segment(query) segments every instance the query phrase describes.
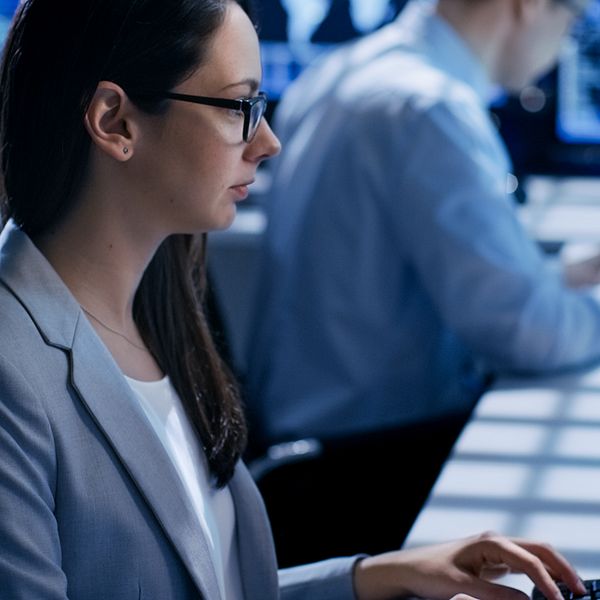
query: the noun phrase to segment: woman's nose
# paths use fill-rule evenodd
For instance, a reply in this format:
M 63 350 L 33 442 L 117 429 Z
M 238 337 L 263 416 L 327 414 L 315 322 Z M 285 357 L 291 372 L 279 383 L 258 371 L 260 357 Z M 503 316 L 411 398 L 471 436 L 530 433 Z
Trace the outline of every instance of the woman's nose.
M 281 143 L 271 128 L 266 119 L 263 118 L 255 137 L 248 146 L 248 148 L 254 155 L 253 159 L 260 162 L 276 155 L 281 151 Z

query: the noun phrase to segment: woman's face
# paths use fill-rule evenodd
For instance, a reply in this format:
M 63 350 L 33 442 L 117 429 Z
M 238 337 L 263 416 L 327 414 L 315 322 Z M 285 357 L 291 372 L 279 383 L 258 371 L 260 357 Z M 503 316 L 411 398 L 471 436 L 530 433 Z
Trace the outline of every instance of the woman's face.
M 146 216 L 156 213 L 156 225 L 164 229 L 163 234 L 199 232 L 225 228 L 231 224 L 236 212 L 236 203 L 244 199 L 248 192 L 247 187 L 254 179 L 257 168 L 262 161 L 278 153 L 280 144 L 263 118 L 253 141 L 246 143 L 242 140 L 244 116 L 240 113 L 228 109 L 171 100 L 168 112 L 160 117 L 148 117 L 141 144 L 136 149 L 140 184 L 143 188 Z M 235 2 L 229 2 L 223 24 L 216 32 L 201 67 L 172 91 L 184 94 L 232 99 L 256 96 L 261 78 L 261 70 L 258 40 L 253 26 L 246 14 Z

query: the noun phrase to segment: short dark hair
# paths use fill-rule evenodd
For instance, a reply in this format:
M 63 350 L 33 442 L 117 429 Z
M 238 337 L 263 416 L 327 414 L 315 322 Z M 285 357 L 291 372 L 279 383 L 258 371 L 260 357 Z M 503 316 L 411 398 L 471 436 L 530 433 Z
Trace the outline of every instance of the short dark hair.
M 136 90 L 170 90 L 194 71 L 201 64 L 214 33 L 223 22 L 228 0 L 26 0 L 17 12 L 4 51 L 0 74 L 0 140 L 3 187 L 1 208 L 2 223 L 11 218 L 32 237 L 49 229 L 71 210 L 78 197 L 87 172 L 91 143 L 83 118 L 100 80 L 115 81 L 142 110 L 156 114 L 165 109 L 165 102 L 136 96 Z M 226 484 L 246 442 L 246 428 L 234 380 L 216 352 L 201 306 L 205 283 L 203 252 L 205 239 L 175 234 L 162 244 L 144 275 L 134 303 L 134 317 L 143 336 L 164 372 L 170 376 L 203 443 L 210 468 L 219 486 Z M 250 8 L 243 0 L 234 0 L 248 13 Z

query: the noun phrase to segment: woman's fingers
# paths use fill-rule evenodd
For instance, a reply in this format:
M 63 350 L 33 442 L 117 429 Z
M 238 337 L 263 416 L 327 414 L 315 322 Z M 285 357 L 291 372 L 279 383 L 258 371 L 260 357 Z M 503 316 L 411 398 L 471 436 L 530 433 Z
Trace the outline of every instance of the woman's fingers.
M 539 557 L 546 565 L 555 578 L 563 582 L 574 592 L 581 594 L 586 594 L 586 589 L 577 573 L 565 558 L 553 549 L 550 545 L 533 542 L 527 540 L 513 539 L 512 541 L 533 554 Z
M 497 543 L 502 555 L 502 562 L 508 565 L 512 571 L 522 572 L 529 576 L 546 597 L 552 600 L 563 600 L 562 595 L 556 584 L 540 558 L 509 539 L 503 538 L 498 538 Z
M 480 572 L 488 569 L 506 565 L 512 571 L 526 573 L 535 584 L 546 597 L 553 600 L 562 600 L 562 595 L 549 570 L 554 574 L 559 574 L 559 578 L 568 577 L 564 582 L 576 592 L 581 593 L 581 582 L 574 571 L 563 558 L 550 547 L 545 545 L 486 534 L 476 543 L 482 559 L 480 566 Z
M 478 598 L 488 600 L 528 600 L 529 596 L 521 591 L 489 580 L 509 572 L 525 573 L 548 600 L 564 600 L 554 579 L 563 581 L 576 594 L 585 594 L 585 589 L 576 573 L 566 560 L 549 545 L 486 533 L 479 536 L 435 546 L 410 549 L 366 558 L 359 563 L 355 571 L 355 585 L 360 598 L 386 598 L 399 596 L 416 596 L 444 600 L 452 596 L 452 600 L 471 600 Z

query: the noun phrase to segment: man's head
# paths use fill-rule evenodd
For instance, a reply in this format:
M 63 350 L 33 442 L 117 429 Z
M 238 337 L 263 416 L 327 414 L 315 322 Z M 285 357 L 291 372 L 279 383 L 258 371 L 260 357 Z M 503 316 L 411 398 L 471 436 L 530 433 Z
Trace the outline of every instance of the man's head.
M 505 88 L 516 92 L 544 74 L 555 64 L 562 42 L 578 15 L 585 9 L 586 1 L 574 0 L 512 0 L 520 6 L 516 9 L 514 24 L 511 33 L 507 36 L 504 53 L 499 57 L 496 81 Z
M 576 18 L 586 7 L 588 0 L 439 0 L 438 11 L 459 33 L 482 61 L 492 80 L 508 90 L 517 91 L 542 75 L 551 68 L 556 60 L 562 41 Z

